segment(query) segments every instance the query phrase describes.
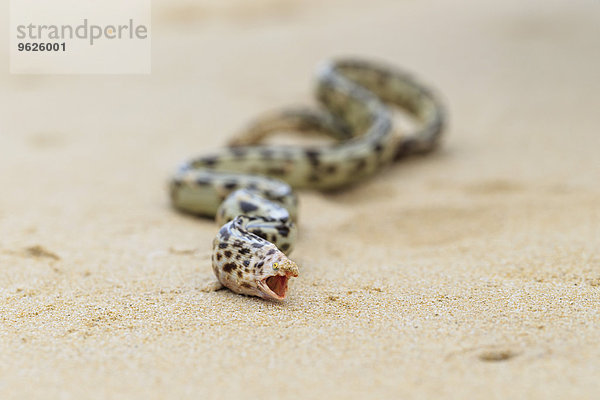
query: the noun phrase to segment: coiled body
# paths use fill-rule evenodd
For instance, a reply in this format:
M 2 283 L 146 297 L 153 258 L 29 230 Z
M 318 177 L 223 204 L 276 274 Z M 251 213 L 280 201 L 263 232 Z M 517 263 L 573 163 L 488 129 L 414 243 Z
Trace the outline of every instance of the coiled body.
M 182 211 L 207 216 L 216 216 L 218 224 L 223 224 L 213 243 L 213 269 L 219 281 L 234 292 L 276 299 L 285 298 L 288 278 L 298 275 L 298 267 L 286 257 L 292 250 L 296 233 L 295 221 L 297 200 L 291 188 L 335 189 L 354 184 L 372 175 L 382 167 L 405 155 L 428 152 L 436 147 L 444 125 L 444 114 L 440 103 L 430 91 L 407 74 L 378 64 L 356 60 L 339 60 L 322 65 L 317 76 L 316 96 L 322 107 L 314 110 L 302 109 L 288 110 L 259 119 L 231 147 L 189 161 L 178 170 L 170 184 L 171 198 L 174 206 Z M 316 131 L 334 138 L 336 143 L 322 146 L 288 146 L 260 145 L 261 140 L 268 135 L 281 130 L 305 132 Z M 417 132 L 409 136 L 397 135 L 392 126 L 391 107 L 399 107 L 411 114 L 418 122 Z

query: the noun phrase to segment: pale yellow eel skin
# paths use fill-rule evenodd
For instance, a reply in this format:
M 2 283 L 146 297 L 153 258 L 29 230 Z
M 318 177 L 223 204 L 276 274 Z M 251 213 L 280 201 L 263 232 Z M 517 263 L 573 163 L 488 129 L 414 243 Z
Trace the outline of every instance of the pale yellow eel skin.
M 180 167 L 170 182 L 170 194 L 174 207 L 184 212 L 213 217 L 221 227 L 213 243 L 212 263 L 214 273 L 221 284 L 236 293 L 280 300 L 284 299 L 288 290 L 288 279 L 298 276 L 298 266 L 288 258 L 296 237 L 295 225 L 297 200 L 292 188 L 308 188 L 320 190 L 336 189 L 355 184 L 377 172 L 383 167 L 406 155 L 429 152 L 437 147 L 444 126 L 445 118 L 444 108 L 436 95 L 410 75 L 395 68 L 378 63 L 355 59 L 339 59 L 321 64 L 317 76 L 316 95 L 321 107 L 317 109 L 292 109 L 269 115 L 258 120 L 228 148 L 190 160 Z M 261 140 L 272 132 L 283 131 L 320 132 L 336 139 L 333 144 L 318 146 L 261 145 Z M 393 128 L 391 113 L 392 107 L 398 107 L 412 115 L 419 125 L 412 135 L 399 135 Z

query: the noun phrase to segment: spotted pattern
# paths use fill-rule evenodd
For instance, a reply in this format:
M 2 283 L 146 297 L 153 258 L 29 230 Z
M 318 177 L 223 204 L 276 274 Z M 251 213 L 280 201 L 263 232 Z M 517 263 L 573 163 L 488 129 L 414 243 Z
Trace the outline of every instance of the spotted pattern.
M 352 185 L 372 175 L 384 166 L 407 155 L 429 152 L 437 146 L 445 121 L 443 109 L 435 94 L 405 72 L 376 63 L 351 59 L 324 63 L 318 71 L 316 93 L 321 109 L 292 109 L 266 116 L 258 120 L 231 143 L 230 147 L 188 161 L 180 167 L 170 182 L 170 193 L 173 205 L 184 212 L 213 217 L 221 227 L 213 243 L 212 261 L 214 273 L 222 284 L 237 293 L 282 300 L 286 295 L 288 279 L 298 275 L 298 266 L 286 256 L 292 251 L 296 237 L 297 199 L 291 188 L 336 189 Z M 333 144 L 322 146 L 286 146 L 261 144 L 271 133 L 282 131 L 317 132 L 335 139 Z M 401 135 L 393 129 L 391 111 L 396 106 L 411 114 L 419 124 L 412 135 Z

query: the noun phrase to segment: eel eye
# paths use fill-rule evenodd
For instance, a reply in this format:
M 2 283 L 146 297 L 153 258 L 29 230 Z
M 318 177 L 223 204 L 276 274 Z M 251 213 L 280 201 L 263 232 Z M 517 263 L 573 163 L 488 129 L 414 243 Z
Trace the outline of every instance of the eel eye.
M 276 261 L 272 266 L 274 270 L 278 269 L 278 264 Z

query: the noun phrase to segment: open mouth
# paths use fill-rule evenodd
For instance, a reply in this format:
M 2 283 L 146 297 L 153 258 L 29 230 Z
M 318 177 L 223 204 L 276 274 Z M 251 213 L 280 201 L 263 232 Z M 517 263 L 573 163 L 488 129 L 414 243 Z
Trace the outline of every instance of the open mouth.
M 276 275 L 267 278 L 261 281 L 261 287 L 266 294 L 272 298 L 280 300 L 284 299 L 288 288 L 288 276 Z

